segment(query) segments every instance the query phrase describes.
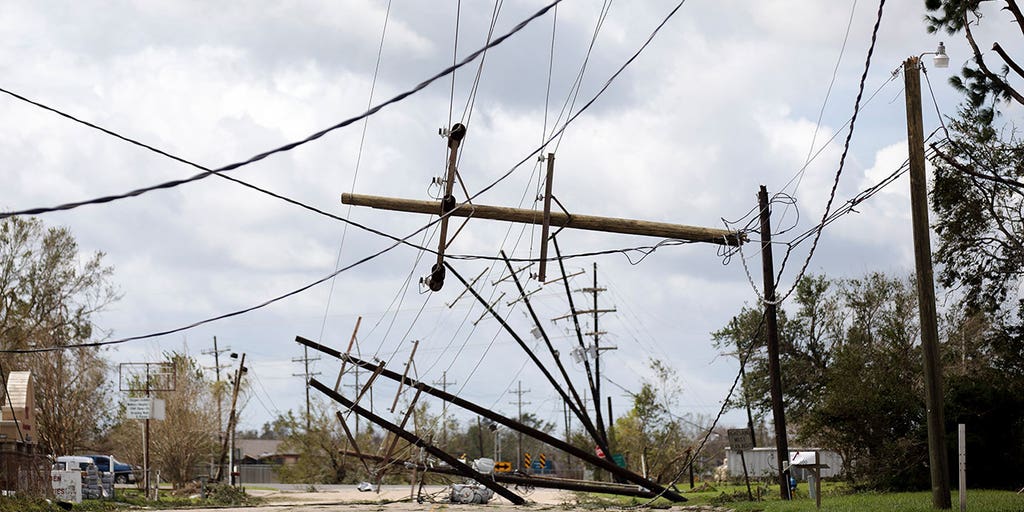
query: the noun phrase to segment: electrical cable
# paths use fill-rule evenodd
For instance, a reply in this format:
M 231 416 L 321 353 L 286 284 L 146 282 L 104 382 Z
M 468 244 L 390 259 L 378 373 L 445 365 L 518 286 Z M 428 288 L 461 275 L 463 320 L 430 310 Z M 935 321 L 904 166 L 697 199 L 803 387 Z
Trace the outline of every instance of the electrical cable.
M 829 195 L 822 218 L 822 224 L 828 219 L 850 148 L 852 137 L 855 131 L 855 125 L 859 112 L 867 76 L 871 66 L 871 60 L 875 47 L 879 30 L 883 15 L 885 0 L 880 0 L 875 23 L 873 29 L 870 44 L 865 61 L 864 69 L 860 81 L 848 132 L 844 144 L 844 148 L 839 160 L 839 164 Z M 816 250 L 822 232 L 818 230 L 815 234 L 811 247 L 807 256 L 791 287 L 781 295 L 776 295 L 774 300 L 768 302 L 767 297 L 762 297 L 755 286 L 755 292 L 763 303 L 782 304 L 796 288 L 804 275 Z M 742 254 L 741 244 L 738 248 Z
M 211 175 L 224 173 L 262 160 L 272 155 L 289 151 L 318 139 L 331 132 L 347 126 L 375 114 L 387 106 L 401 101 L 424 89 L 435 81 L 444 77 L 474 60 L 488 49 L 499 45 L 533 21 L 545 14 L 563 0 L 554 0 L 516 25 L 512 30 L 465 57 L 462 61 L 439 72 L 410 89 L 395 96 L 358 115 L 349 118 L 312 134 L 307 137 L 255 155 L 246 159 L 214 169 L 198 166 L 203 172 L 186 178 L 169 181 L 120 193 L 48 207 L 40 207 L 0 213 L 0 219 L 16 216 L 35 215 L 57 211 L 69 210 L 88 205 L 109 203 L 119 200 L 142 195 L 155 190 L 168 189 L 206 178 Z M 0 87 L 0 92 L 98 130 L 130 143 L 194 167 L 192 163 L 151 146 L 126 137 L 45 105 Z
M 351 264 L 303 286 L 255 305 L 226 313 L 167 330 L 112 340 L 64 346 L 45 347 L 21 350 L 0 350 L 0 353 L 28 353 L 49 352 L 70 349 L 112 345 L 153 338 L 184 331 L 203 325 L 254 311 L 303 292 L 341 273 L 389 252 L 415 235 L 438 223 L 465 205 L 457 205 L 454 209 L 429 222 L 403 238 L 397 240 L 391 245 Z M 665 25 L 678 11 L 687 0 L 681 0 L 663 19 L 649 35 L 641 47 L 607 79 L 604 85 L 541 146 L 536 149 L 495 180 L 467 199 L 472 200 L 487 192 L 512 175 L 520 166 L 538 153 L 556 137 L 565 131 L 571 123 L 592 106 L 624 71 L 649 45 Z M 515 29 L 486 47 L 493 47 L 563 0 L 555 0 L 554 2 L 518 25 Z M 687 243 L 682 241 L 669 241 L 656 245 L 654 249 L 663 245 L 675 245 L 674 242 Z M 483 50 L 479 50 L 462 61 L 461 65 Z M 0 214 L 0 219 L 14 215 L 16 213 Z M 651 253 L 653 249 L 644 253 L 644 258 Z
M 387 30 L 392 2 L 389 0 L 384 15 L 384 19 L 367 103 L 367 109 L 371 107 L 378 77 Z M 368 125 L 369 118 L 364 118 L 356 158 L 353 175 L 349 192 L 354 194 L 356 182 L 358 178 Z M 322 342 L 333 298 L 336 280 L 331 278 L 320 329 L 317 341 Z M 343 226 L 334 266 L 336 270 L 341 263 L 342 252 L 345 245 L 349 223 L 345 222 Z M 346 222 L 351 216 L 352 204 L 347 206 L 345 218 Z M 315 361 L 312 369 L 316 369 Z

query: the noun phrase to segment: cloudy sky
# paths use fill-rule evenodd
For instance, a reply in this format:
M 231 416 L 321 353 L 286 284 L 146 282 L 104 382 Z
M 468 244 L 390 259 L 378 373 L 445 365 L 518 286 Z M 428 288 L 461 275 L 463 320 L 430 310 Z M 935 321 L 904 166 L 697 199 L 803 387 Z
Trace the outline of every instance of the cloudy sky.
M 338 0 L 271 2 L 3 2 L 0 86 L 202 165 L 216 168 L 308 136 L 396 95 L 484 45 L 496 6 L 488 1 L 440 2 Z M 759 184 L 796 198 L 796 207 L 775 206 L 775 239 L 785 242 L 819 222 L 836 173 L 879 5 L 876 1 L 690 0 L 680 8 L 646 49 L 556 141 L 555 197 L 571 212 L 715 227 L 750 216 Z M 595 94 L 675 6 L 675 2 L 609 1 L 603 18 L 602 2 L 568 0 L 486 54 L 473 95 L 479 60 L 361 122 L 230 173 L 235 178 L 394 235 L 409 236 L 433 217 L 346 207 L 339 202 L 342 191 L 429 200 L 437 191 L 430 182 L 444 173 L 446 146 L 437 129 L 460 121 L 469 125 L 459 167 L 464 187 L 483 204 L 535 208 L 538 183 L 535 149 Z M 512 414 L 513 388 L 522 380 L 526 411 L 560 422 L 561 402 L 516 344 L 493 320 L 468 296 L 447 307 L 463 289 L 452 277 L 438 294 L 417 285 L 434 258 L 404 245 L 340 274 L 337 278 L 253 312 L 172 335 L 117 346 L 106 353 L 116 362 L 158 361 L 166 351 L 186 349 L 209 366 L 213 338 L 248 357 L 252 388 L 241 426 L 256 429 L 280 411 L 302 407 L 304 396 L 296 334 L 344 349 L 360 315 L 359 354 L 380 358 L 400 371 L 417 339 L 414 374 L 429 382 L 440 381 L 472 401 Z M 303 286 L 392 245 L 391 241 L 216 177 L 129 199 L 41 216 L 46 223 L 70 226 L 86 252 L 104 251 L 124 298 L 95 320 L 115 338 L 161 331 L 255 305 Z M 677 413 L 713 418 L 739 367 L 734 359 L 716 354 L 709 337 L 743 306 L 758 303 L 742 261 L 759 283 L 760 254 L 753 245 L 726 259 L 715 245 L 664 246 L 638 263 L 620 254 L 568 259 L 572 289 L 590 286 L 597 263 L 601 306 L 618 310 L 600 318 L 605 343 L 619 348 L 602 355 L 606 391 L 620 413 L 646 377 L 648 358 L 662 359 L 678 372 L 684 390 Z M 89 199 L 192 175 L 197 170 L 0 94 L 0 176 L 4 184 L 0 207 L 9 211 Z M 925 32 L 923 0 L 886 4 L 862 105 L 836 198 L 836 206 L 890 174 L 906 159 L 903 77 L 892 75 L 907 56 L 932 51 L 943 37 Z M 904 177 L 826 229 L 808 269 L 833 276 L 853 276 L 874 270 L 906 275 L 913 267 L 907 182 Z M 456 254 L 538 257 L 540 229 L 476 219 L 461 230 L 448 249 Z M 502 298 L 498 310 L 532 345 L 531 324 L 509 281 L 493 286 L 504 266 L 483 260 L 459 260 L 454 265 L 468 278 L 488 271 L 477 287 L 485 297 Z M 576 378 L 583 370 L 566 356 L 576 343 L 567 323 L 548 320 L 569 312 L 561 284 L 546 286 L 531 298 Z M 654 245 L 661 240 L 634 236 L 564 231 L 558 241 L 566 254 Z M 503 34 L 544 5 L 543 1 L 498 1 L 494 34 Z M 946 85 L 949 69 L 928 70 L 940 111 L 953 115 L 960 98 Z M 779 287 L 788 290 L 811 243 L 796 246 Z M 321 379 L 334 384 L 339 364 L 326 358 L 311 364 Z M 954 70 L 969 58 L 964 43 L 945 37 Z M 378 411 L 390 406 L 395 387 L 381 383 L 374 398 Z M 926 83 L 925 132 L 939 126 Z M 995 10 L 984 20 L 988 30 L 1011 28 Z M 438 234 L 430 228 L 410 239 L 436 248 Z M 572 84 L 587 61 L 577 95 Z

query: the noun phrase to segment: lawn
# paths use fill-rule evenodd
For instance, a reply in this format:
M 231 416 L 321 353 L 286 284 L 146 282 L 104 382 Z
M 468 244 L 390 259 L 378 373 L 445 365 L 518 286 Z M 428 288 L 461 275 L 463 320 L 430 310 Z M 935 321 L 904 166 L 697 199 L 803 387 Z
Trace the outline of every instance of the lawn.
M 822 493 L 822 511 L 835 512 L 888 511 L 932 512 L 930 492 L 888 493 L 850 492 L 842 487 L 829 483 Z M 779 500 L 774 493 L 761 501 L 747 501 L 745 486 L 720 486 L 713 491 L 685 493 L 691 504 L 713 504 L 733 509 L 739 512 L 811 512 L 817 510 L 814 501 L 808 497 L 806 485 L 797 490 L 797 498 L 791 501 Z M 968 490 L 967 495 L 967 505 L 970 512 L 1024 512 L 1024 495 L 1009 491 L 985 490 Z M 959 510 L 959 495 L 953 491 L 952 496 L 953 510 Z

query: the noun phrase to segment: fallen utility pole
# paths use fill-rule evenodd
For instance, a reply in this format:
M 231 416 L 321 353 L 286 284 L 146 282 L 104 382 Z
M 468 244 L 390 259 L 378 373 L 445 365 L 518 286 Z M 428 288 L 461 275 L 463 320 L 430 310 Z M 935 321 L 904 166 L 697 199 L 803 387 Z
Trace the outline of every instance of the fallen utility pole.
M 501 473 L 496 472 L 488 476 L 498 483 L 585 492 L 600 493 L 640 497 L 648 499 L 657 498 L 657 494 L 636 485 L 569 479 L 545 476 L 529 476 L 521 474 Z M 459 475 L 454 469 L 442 466 L 427 466 L 406 460 L 395 460 L 391 458 L 390 462 L 397 462 L 407 467 L 414 467 L 419 471 L 453 475 Z M 362 453 L 357 451 L 341 450 L 342 455 L 355 457 L 378 463 L 386 463 L 385 458 L 377 455 Z
M 548 434 L 496 413 L 491 410 L 402 375 L 390 370 L 384 369 L 379 373 L 383 377 L 397 381 L 401 379 L 407 386 L 414 387 L 425 393 L 472 412 L 515 431 L 523 433 L 539 441 L 566 452 L 584 461 L 640 486 L 660 494 L 670 500 L 678 502 L 688 501 L 684 497 L 624 468 Z M 346 359 L 349 363 L 368 369 L 377 367 L 374 363 L 368 362 L 296 335 L 297 342 L 333 357 Z
M 417 447 L 422 448 L 430 454 L 448 464 L 462 476 L 473 479 L 516 505 L 525 504 L 525 499 L 496 483 L 486 475 L 482 474 L 423 439 L 362 408 L 334 391 L 328 386 L 312 378 L 308 383 L 343 406 Z
M 736 232 L 720 229 L 629 219 L 550 212 L 550 223 L 565 228 L 638 235 L 726 245 L 738 245 L 744 241 L 743 236 Z M 544 224 L 544 217 L 534 210 L 461 203 L 455 207 L 447 210 L 448 215 L 540 225 Z M 385 210 L 437 215 L 442 209 L 442 202 L 435 201 L 415 200 L 358 194 L 342 193 L 342 203 L 357 206 L 364 206 Z

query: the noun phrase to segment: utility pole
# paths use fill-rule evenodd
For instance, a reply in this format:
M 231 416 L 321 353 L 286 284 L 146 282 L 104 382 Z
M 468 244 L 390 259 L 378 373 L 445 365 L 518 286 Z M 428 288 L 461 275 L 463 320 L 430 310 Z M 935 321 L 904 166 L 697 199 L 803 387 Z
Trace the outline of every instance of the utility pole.
M 446 414 L 448 403 L 444 402 L 442 406 L 442 440 L 441 447 L 447 447 L 447 429 Z M 439 381 L 434 381 L 433 384 L 441 386 L 442 391 L 447 392 L 447 388 L 449 384 L 457 384 L 457 381 L 448 381 L 447 379 L 446 370 L 442 372 L 442 379 Z
M 232 485 L 234 484 L 233 472 L 234 452 L 234 432 L 237 420 L 236 406 L 241 384 L 241 376 L 248 371 L 245 365 L 245 359 L 246 355 L 243 352 L 233 383 L 233 387 L 231 407 L 228 423 L 228 434 L 222 443 L 222 447 L 218 461 L 218 469 L 215 480 L 218 482 L 222 481 L 225 459 L 228 458 L 229 472 L 229 480 Z M 230 442 L 231 454 L 228 453 L 229 443 Z M 232 357 L 237 356 L 232 353 Z
M 601 411 L 601 397 L 600 358 L 602 350 L 614 350 L 618 347 L 600 347 L 600 336 L 607 333 L 599 330 L 599 314 L 607 312 L 615 312 L 616 308 L 606 309 L 599 309 L 598 294 L 607 290 L 598 286 L 597 262 L 593 262 L 593 286 L 589 288 L 584 288 L 578 291 L 591 294 L 593 301 L 593 331 L 585 334 L 593 336 L 593 342 L 595 358 L 594 364 L 595 374 L 593 385 L 595 415 L 598 429 L 606 444 L 610 448 L 608 435 Z M 611 420 L 609 407 L 609 424 Z
M 310 359 L 308 352 L 308 347 L 303 347 L 303 357 L 299 358 L 293 358 L 292 362 L 302 363 L 304 368 L 303 374 L 291 374 L 295 377 L 304 377 L 305 387 L 306 415 L 306 432 L 310 431 L 311 427 L 311 416 L 310 397 L 309 382 L 311 377 L 319 375 L 321 373 L 317 372 L 310 373 L 309 363 L 320 359 L 319 355 Z
M 774 422 L 775 424 L 778 477 L 781 499 L 790 499 L 790 486 L 784 465 L 789 462 L 788 446 L 781 380 L 775 284 L 771 239 L 770 207 L 766 187 L 761 184 L 758 196 L 759 202 L 765 309 L 770 386 Z
M 522 400 L 523 394 L 530 392 L 530 390 L 523 390 L 521 384 L 523 384 L 519 380 L 517 390 L 515 393 L 517 396 L 517 402 L 509 402 L 518 407 L 518 415 L 517 419 L 521 424 L 523 421 L 522 406 L 532 404 L 529 402 L 525 402 Z M 523 450 L 522 446 L 523 438 L 523 432 L 518 432 L 518 456 L 516 466 L 518 469 L 522 469 L 521 466 L 523 459 Z
M 218 412 L 218 434 L 221 440 L 224 434 L 223 431 L 223 412 L 222 414 L 223 391 L 220 385 L 221 379 L 221 370 L 222 366 L 219 363 L 219 355 L 230 351 L 230 347 L 226 347 L 222 349 L 218 347 L 218 341 L 216 335 L 213 338 L 213 349 L 200 351 L 204 355 L 213 355 L 215 360 L 215 364 L 213 368 L 216 374 L 216 393 Z
M 915 254 L 916 274 L 924 367 L 925 397 L 927 413 L 929 463 L 932 491 L 932 506 L 939 509 L 951 509 L 951 501 L 948 468 L 948 457 L 945 444 L 945 432 L 941 361 L 939 355 L 935 297 L 931 256 L 928 211 L 927 180 L 925 164 L 923 125 L 920 80 L 920 58 L 911 56 L 904 62 L 905 94 L 908 135 L 912 220 Z

